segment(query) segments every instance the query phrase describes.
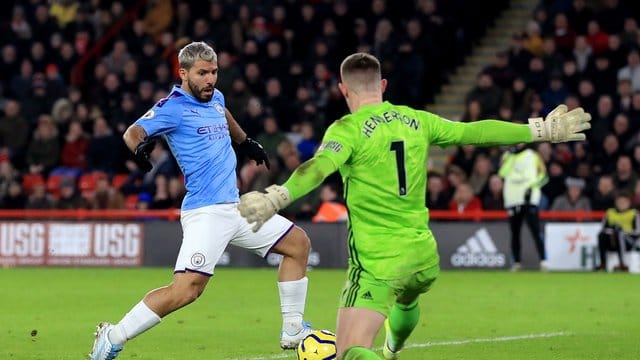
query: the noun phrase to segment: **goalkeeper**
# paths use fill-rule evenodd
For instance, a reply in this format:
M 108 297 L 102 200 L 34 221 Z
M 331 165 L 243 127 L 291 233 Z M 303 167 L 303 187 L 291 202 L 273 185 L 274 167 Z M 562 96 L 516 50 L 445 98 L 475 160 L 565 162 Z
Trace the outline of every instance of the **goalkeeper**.
M 528 125 L 489 120 L 466 123 L 451 122 L 431 113 L 392 104 L 381 99 L 388 82 L 381 78 L 380 62 L 370 54 L 357 53 L 347 57 L 341 64 L 341 82 L 338 86 L 352 112 L 331 125 L 326 132 L 321 146 L 312 159 L 302 164 L 283 185 L 272 185 L 266 189 L 266 193 L 252 192 L 243 195 L 238 207 L 242 215 L 257 229 L 280 210 L 322 183 L 328 175 L 339 169 L 344 183 L 344 194 L 349 212 L 348 227 L 349 268 L 338 315 L 337 334 L 338 359 L 379 359 L 370 349 L 375 336 L 384 323 L 386 330 L 386 338 L 382 353 L 386 359 L 394 359 L 418 322 L 419 316 L 418 297 L 429 290 L 439 274 L 439 259 L 436 242 L 428 226 L 428 211 L 425 207 L 426 168 L 429 145 L 445 146 L 458 144 L 495 145 L 539 141 L 563 142 L 586 139 L 581 132 L 589 128 L 590 115 L 580 108 L 567 112 L 567 107 L 561 104 L 545 118 L 529 119 Z

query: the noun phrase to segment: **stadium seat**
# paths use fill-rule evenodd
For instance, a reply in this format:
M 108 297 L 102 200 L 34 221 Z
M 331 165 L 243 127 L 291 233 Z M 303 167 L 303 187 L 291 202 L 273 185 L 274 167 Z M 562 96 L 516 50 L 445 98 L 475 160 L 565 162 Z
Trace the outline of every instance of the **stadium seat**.
M 129 175 L 127 174 L 115 174 L 112 179 L 111 183 L 114 188 L 119 190 L 124 184 L 127 180 Z
M 32 174 L 28 173 L 23 175 L 22 180 L 22 185 L 25 193 L 30 194 L 34 187 L 40 185 L 45 185 L 45 181 L 43 176 L 40 174 Z
M 106 175 L 104 172 L 97 171 L 90 173 L 86 173 L 80 176 L 78 183 L 78 187 L 84 197 L 88 196 L 92 194 L 96 187 L 97 181 L 100 177 L 105 177 Z
M 131 195 L 127 195 L 125 199 L 125 205 L 126 209 L 133 210 L 137 208 L 137 204 L 139 197 L 139 195 L 137 194 L 129 194 Z
M 47 179 L 46 186 L 46 190 L 56 199 L 58 199 L 60 195 L 60 185 L 62 181 L 68 175 L 56 174 L 58 175 L 50 174 Z

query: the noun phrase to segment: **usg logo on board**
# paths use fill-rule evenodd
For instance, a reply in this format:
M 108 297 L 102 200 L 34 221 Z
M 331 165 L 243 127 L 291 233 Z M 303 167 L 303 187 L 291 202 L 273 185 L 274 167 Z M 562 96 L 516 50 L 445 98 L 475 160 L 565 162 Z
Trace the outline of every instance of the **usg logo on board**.
M 506 255 L 498 251 L 487 229 L 483 227 L 477 230 L 472 237 L 468 238 L 465 243 L 458 247 L 455 253 L 451 257 L 451 264 L 455 267 L 488 267 L 495 268 L 504 267 L 506 263 Z

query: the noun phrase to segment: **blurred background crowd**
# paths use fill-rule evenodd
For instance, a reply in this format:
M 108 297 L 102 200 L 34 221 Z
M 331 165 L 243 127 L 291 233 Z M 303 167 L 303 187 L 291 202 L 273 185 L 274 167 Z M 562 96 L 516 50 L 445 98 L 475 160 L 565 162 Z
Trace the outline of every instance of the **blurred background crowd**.
M 383 76 L 391 81 L 384 98 L 392 102 L 424 108 L 439 90 L 508 1 L 421 0 L 392 2 L 384 0 L 233 1 L 127 0 L 116 1 L 26 0 L 0 3 L 0 209 L 58 209 L 179 208 L 184 192 L 183 178 L 165 144 L 159 143 L 152 154 L 153 171 L 144 175 L 137 168 L 121 138 L 123 131 L 168 92 L 177 79 L 177 51 L 190 41 L 207 41 L 217 50 L 219 70 L 217 88 L 225 94 L 226 105 L 250 137 L 260 141 L 272 158 L 272 170 L 258 167 L 238 153 L 238 183 L 242 193 L 285 180 L 294 168 L 312 156 L 328 125 L 349 111 L 336 88 L 341 58 L 355 51 L 368 51 L 382 60 Z M 611 208 L 614 190 L 623 188 L 634 194 L 635 206 L 640 206 L 640 182 L 636 181 L 640 163 L 640 6 L 632 1 L 542 0 L 528 23 L 479 75 L 476 86 L 467 95 L 466 110 L 460 122 L 489 118 L 523 122 L 529 117 L 542 116 L 562 102 L 572 108 L 581 106 L 593 115 L 593 127 L 586 142 L 567 144 L 542 143 L 535 146 L 546 165 L 549 181 L 543 188 L 543 209 L 554 207 L 559 210 Z M 496 174 L 505 148 L 478 148 L 467 146 L 456 149 L 445 169 L 430 169 L 426 203 L 430 208 L 463 210 L 470 208 L 502 209 L 502 179 Z M 298 201 L 284 213 L 293 219 L 344 220 L 339 176 L 331 176 L 322 188 Z

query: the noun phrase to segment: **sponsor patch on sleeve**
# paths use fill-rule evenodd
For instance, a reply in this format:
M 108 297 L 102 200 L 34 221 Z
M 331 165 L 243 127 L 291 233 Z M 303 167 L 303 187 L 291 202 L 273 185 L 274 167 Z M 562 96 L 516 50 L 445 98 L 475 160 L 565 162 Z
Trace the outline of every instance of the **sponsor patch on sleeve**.
M 327 141 L 329 142 L 322 143 L 318 150 L 319 151 L 327 149 L 337 153 L 341 151 L 343 147 L 339 142 L 335 141 Z
M 148 111 L 142 116 L 141 115 L 141 119 L 150 119 L 154 117 L 155 115 L 155 113 L 152 109 Z

